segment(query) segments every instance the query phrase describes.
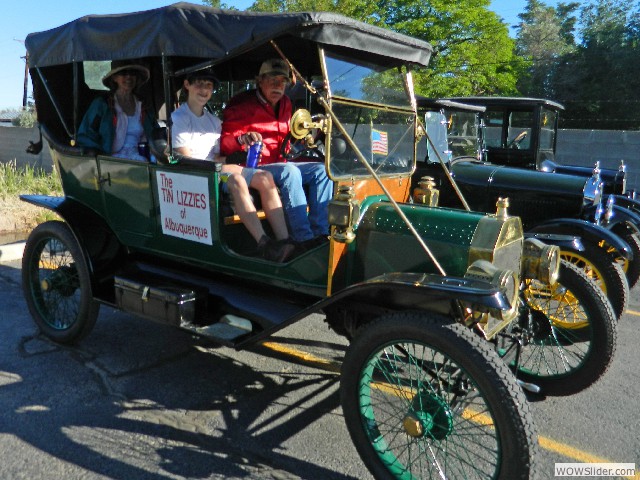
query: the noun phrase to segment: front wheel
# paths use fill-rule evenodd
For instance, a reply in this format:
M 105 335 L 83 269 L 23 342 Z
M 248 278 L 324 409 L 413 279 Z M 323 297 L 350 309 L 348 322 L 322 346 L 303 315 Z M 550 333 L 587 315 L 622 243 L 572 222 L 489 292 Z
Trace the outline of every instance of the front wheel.
M 636 233 L 624 233 L 619 236 L 630 246 L 634 258 L 630 260 L 615 254 L 614 249 L 609 249 L 610 253 L 612 254 L 615 261 L 620 265 L 626 276 L 630 288 L 633 288 L 637 284 L 640 277 L 640 236 Z
M 584 247 L 583 252 L 568 248 L 561 249 L 561 258 L 576 266 L 585 272 L 588 277 L 592 279 L 605 294 L 610 302 L 617 320 L 620 318 L 626 309 L 629 299 L 629 284 L 622 268 L 619 264 L 612 260 L 605 250 L 593 244 L 583 241 Z
M 26 243 L 22 261 L 22 284 L 26 302 L 34 320 L 42 332 L 55 342 L 67 344 L 75 343 L 87 335 L 92 330 L 99 312 L 99 304 L 93 299 L 89 273 L 82 249 L 76 240 L 67 224 L 59 221 L 50 221 L 38 225 L 31 233 Z
M 400 312 L 385 316 L 359 329 L 347 352 L 342 368 L 341 383 L 341 401 L 347 428 L 363 461 L 377 479 L 458 478 L 481 479 L 489 478 L 512 479 L 527 479 L 534 475 L 534 462 L 537 445 L 529 407 L 511 372 L 485 341 L 460 324 L 451 324 L 448 317 L 424 312 Z
M 509 355 L 507 360 L 517 371 L 517 377 L 542 387 L 544 393 L 555 395 L 568 395 L 582 391 L 594 383 L 606 372 L 612 361 L 616 346 L 616 320 L 609 303 L 601 290 L 578 268 L 562 260 L 558 282 L 552 286 L 533 280 L 527 281 L 524 296 L 527 306 L 519 321 L 519 328 L 522 336 L 520 342 L 511 343 L 511 338 L 505 342 L 512 348 L 499 345 L 499 353 Z

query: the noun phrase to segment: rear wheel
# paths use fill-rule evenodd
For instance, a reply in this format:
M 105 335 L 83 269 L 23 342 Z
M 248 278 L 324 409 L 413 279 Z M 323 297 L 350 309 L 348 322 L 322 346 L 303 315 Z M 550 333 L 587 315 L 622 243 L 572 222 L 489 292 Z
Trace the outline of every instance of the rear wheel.
M 38 225 L 31 233 L 27 241 L 22 261 L 22 285 L 27 305 L 31 314 L 41 331 L 52 340 L 65 344 L 77 342 L 92 330 L 99 312 L 99 304 L 93 300 L 89 271 L 82 250 L 67 224 L 59 221 L 50 221 Z
M 602 291 L 577 267 L 562 260 L 558 282 L 551 287 L 534 280 L 527 281 L 524 297 L 529 310 L 520 317 L 521 344 L 509 342 L 510 349 L 503 344 L 498 350 L 501 355 L 507 354 L 509 364 L 517 370 L 517 376 L 523 380 L 539 385 L 545 393 L 553 395 L 566 395 L 579 392 L 596 382 L 607 370 L 613 358 L 616 345 L 616 321 L 610 305 Z
M 609 300 L 613 309 L 615 316 L 619 319 L 627 308 L 629 297 L 629 285 L 625 275 L 619 264 L 612 260 L 605 250 L 600 248 L 596 245 L 583 241 L 584 251 L 579 251 L 569 248 L 561 248 L 561 258 L 583 270 L 588 277 L 592 279 L 605 294 Z
M 379 479 L 432 478 L 476 478 L 527 479 L 534 475 L 534 461 L 537 443 L 527 402 L 508 367 L 497 357 L 490 344 L 459 324 L 451 324 L 449 318 L 425 312 L 400 312 L 383 317 L 359 329 L 343 362 L 341 380 L 341 399 L 345 420 L 352 439 L 362 459 L 374 476 Z

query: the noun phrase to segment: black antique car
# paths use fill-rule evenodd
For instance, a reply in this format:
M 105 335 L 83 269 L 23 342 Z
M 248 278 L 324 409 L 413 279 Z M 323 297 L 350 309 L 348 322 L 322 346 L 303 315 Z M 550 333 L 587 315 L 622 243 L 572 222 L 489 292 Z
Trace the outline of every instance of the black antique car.
M 527 235 L 545 235 L 545 242 L 559 245 L 562 258 L 576 265 L 593 278 L 607 295 L 618 317 L 625 311 L 628 300 L 629 281 L 625 276 L 622 265 L 636 265 L 633 249 L 627 243 L 626 233 L 633 231 L 633 223 L 629 221 L 630 211 L 623 215 L 613 208 L 612 203 L 603 201 L 603 183 L 597 173 L 589 177 L 555 173 L 551 176 L 541 172 L 502 165 L 496 165 L 487 161 L 483 140 L 485 107 L 462 103 L 449 99 L 431 99 L 419 97 L 419 109 L 425 116 L 425 125 L 435 147 L 427 148 L 426 142 L 419 157 L 427 162 L 419 162 L 414 178 L 414 185 L 423 175 L 431 175 L 436 179 L 440 191 L 440 205 L 452 207 L 465 207 L 477 211 L 487 211 L 497 198 L 509 197 L 510 211 L 521 217 Z M 440 157 L 444 160 L 448 172 L 454 177 L 465 200 L 463 205 L 458 194 L 451 186 L 441 168 Z M 623 232 L 623 237 L 618 236 L 616 232 Z
M 548 99 L 524 97 L 495 97 L 474 96 L 470 97 L 454 97 L 450 100 L 486 107 L 482 116 L 486 156 L 486 160 L 492 163 L 549 172 L 564 173 L 590 177 L 595 166 L 564 165 L 556 163 L 556 154 L 557 136 L 560 113 L 564 110 L 564 106 L 557 102 Z M 626 179 L 626 167 L 622 161 L 618 168 L 598 168 L 605 187 L 605 193 L 625 194 L 627 190 Z
M 525 395 L 500 355 L 525 368 L 522 377 L 565 394 L 592 384 L 606 369 L 615 345 L 614 316 L 605 298 L 577 268 L 559 261 L 558 248 L 524 237 L 520 218 L 509 215 L 502 202 L 492 215 L 416 204 L 410 199 L 411 179 L 421 134 L 410 72 L 414 66 L 427 66 L 432 48 L 427 43 L 334 14 L 318 13 L 268 14 L 219 10 L 180 2 L 168 7 L 121 15 L 84 17 L 52 30 L 28 35 L 26 43 L 39 123 L 65 190 L 62 197 L 23 195 L 22 200 L 56 211 L 62 219 L 41 224 L 30 233 L 23 259 L 23 289 L 30 312 L 43 334 L 55 342 L 74 344 L 90 333 L 98 318 L 99 306 L 106 305 L 168 324 L 235 349 L 247 348 L 314 312 L 324 313 L 330 327 L 350 340 L 341 373 L 341 401 L 346 424 L 361 457 L 376 478 L 421 478 L 446 477 L 522 479 L 535 475 L 536 440 Z M 142 61 L 152 73 L 143 93 L 150 111 L 170 129 L 168 117 L 179 101 L 175 93 L 186 73 L 213 67 L 221 82 L 220 95 L 229 95 L 251 82 L 264 58 L 279 56 L 289 64 L 310 103 L 291 119 L 291 132 L 304 148 L 314 148 L 333 182 L 334 195 L 328 209 L 331 239 L 282 264 L 252 256 L 250 235 L 227 209 L 220 187 L 220 163 L 177 156 L 163 127 L 151 140 L 149 161 L 119 158 L 77 146 L 78 123 L 92 98 L 105 93 L 100 78 L 114 59 Z M 551 362 L 564 358 L 566 370 L 548 375 L 529 362 L 532 356 Z M 385 152 L 372 152 L 372 130 L 386 134 Z M 198 196 L 198 206 L 179 201 L 185 191 Z M 556 284 L 563 285 L 565 297 L 549 294 Z M 595 344 L 591 336 L 607 339 L 608 345 Z
M 640 202 L 636 197 L 636 192 L 627 188 L 627 169 L 623 162 L 616 168 L 604 168 L 598 161 L 592 167 L 560 164 L 556 160 L 556 148 L 560 113 L 565 109 L 561 104 L 548 99 L 520 97 L 489 97 L 477 96 L 451 98 L 451 100 L 486 107 L 482 116 L 481 138 L 483 143 L 483 160 L 493 164 L 552 173 L 558 173 L 588 178 L 597 173 L 602 183 L 602 205 L 606 205 L 607 216 L 599 214 L 596 206 L 585 208 L 583 216 L 613 231 L 630 246 L 634 259 L 617 258 L 626 274 L 631 288 L 640 280 Z

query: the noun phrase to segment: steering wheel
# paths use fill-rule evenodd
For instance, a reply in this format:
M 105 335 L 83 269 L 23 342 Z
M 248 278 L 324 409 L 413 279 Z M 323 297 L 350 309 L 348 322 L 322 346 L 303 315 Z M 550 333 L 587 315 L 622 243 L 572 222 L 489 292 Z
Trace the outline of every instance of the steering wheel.
M 324 152 L 324 143 L 321 141 L 324 134 L 320 129 L 310 129 L 311 140 L 313 140 L 314 147 L 308 147 L 306 138 L 296 139 L 289 132 L 282 143 L 281 152 L 282 156 L 288 161 L 295 161 L 300 159 L 304 159 L 308 161 L 317 161 L 324 162 L 325 157 Z M 289 152 L 286 152 L 286 148 L 290 144 Z
M 508 143 L 507 148 L 518 149 L 520 148 L 520 143 L 527 137 L 528 133 L 527 131 L 522 131 L 510 142 Z

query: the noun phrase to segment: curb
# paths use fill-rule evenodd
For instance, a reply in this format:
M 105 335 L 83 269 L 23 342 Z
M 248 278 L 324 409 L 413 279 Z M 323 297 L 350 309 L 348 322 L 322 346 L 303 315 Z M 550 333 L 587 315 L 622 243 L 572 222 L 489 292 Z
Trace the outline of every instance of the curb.
M 25 241 L 10 243 L 8 244 L 0 245 L 0 262 L 8 262 L 15 261 L 21 259 L 24 251 L 25 245 Z

